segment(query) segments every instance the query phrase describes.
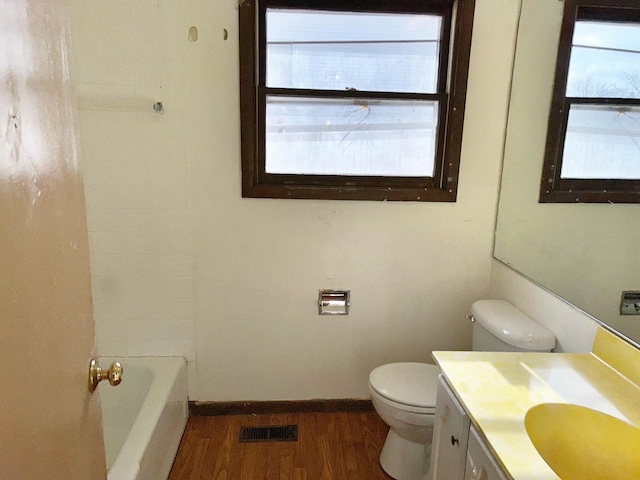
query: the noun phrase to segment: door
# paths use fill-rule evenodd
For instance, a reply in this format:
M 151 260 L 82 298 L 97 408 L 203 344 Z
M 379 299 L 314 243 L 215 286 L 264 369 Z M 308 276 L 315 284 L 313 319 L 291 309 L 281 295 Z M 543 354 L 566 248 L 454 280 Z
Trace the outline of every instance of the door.
M 0 0 L 0 368 L 0 479 L 90 480 L 106 478 L 99 396 L 89 394 L 87 386 L 88 364 L 95 348 L 84 194 L 78 156 L 73 98 L 71 94 L 68 67 L 69 51 L 68 23 L 64 0 Z

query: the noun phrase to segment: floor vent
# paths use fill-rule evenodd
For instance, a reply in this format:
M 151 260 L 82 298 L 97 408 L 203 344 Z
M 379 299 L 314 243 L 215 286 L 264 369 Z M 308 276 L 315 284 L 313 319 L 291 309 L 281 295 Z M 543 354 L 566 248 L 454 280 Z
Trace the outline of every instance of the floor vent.
M 286 425 L 282 426 L 254 427 L 241 427 L 239 443 L 258 442 L 294 442 L 298 440 L 298 432 L 297 425 Z

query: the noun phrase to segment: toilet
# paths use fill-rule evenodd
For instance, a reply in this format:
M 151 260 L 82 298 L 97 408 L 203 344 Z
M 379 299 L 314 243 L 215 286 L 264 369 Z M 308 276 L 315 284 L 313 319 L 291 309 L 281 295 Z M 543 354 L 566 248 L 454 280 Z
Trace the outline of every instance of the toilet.
M 405 362 L 382 365 L 374 369 L 369 375 L 369 389 L 374 407 L 381 418 L 390 428 L 380 456 L 380 463 L 385 472 L 396 480 L 425 480 L 428 474 L 439 371 L 438 366 L 422 363 Z M 556 336 L 508 302 L 500 300 L 480 300 L 473 303 L 471 320 L 473 324 L 472 351 L 550 352 L 555 346 Z

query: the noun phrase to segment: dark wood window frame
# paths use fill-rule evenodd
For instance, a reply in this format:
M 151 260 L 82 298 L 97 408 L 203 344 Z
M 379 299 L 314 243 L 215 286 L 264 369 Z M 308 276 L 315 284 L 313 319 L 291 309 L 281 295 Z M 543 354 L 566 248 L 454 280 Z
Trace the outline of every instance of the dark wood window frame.
M 567 97 L 566 92 L 575 23 L 579 20 L 593 20 L 627 22 L 631 21 L 640 23 L 640 6 L 637 0 L 566 0 L 560 38 L 552 103 L 549 120 L 539 199 L 540 203 L 640 203 L 640 180 L 602 179 L 583 179 L 561 178 L 562 158 L 569 114 L 571 105 L 583 104 L 596 106 L 601 105 L 640 106 L 640 99 L 616 98 Z
M 240 3 L 239 14 L 242 186 L 242 196 L 252 198 L 282 198 L 456 202 L 470 48 L 475 0 L 245 0 Z M 345 98 L 364 98 L 437 100 L 441 102 L 434 177 L 404 177 L 270 174 L 265 171 L 265 99 L 267 93 L 286 93 L 281 89 L 267 88 L 265 84 L 266 52 L 265 16 L 266 8 L 294 8 L 298 9 L 394 13 L 430 13 L 445 14 L 443 46 L 442 66 L 439 70 L 438 91 L 434 94 L 412 94 L 369 92 L 301 91 L 285 90 L 290 93 L 337 97 L 338 93 Z

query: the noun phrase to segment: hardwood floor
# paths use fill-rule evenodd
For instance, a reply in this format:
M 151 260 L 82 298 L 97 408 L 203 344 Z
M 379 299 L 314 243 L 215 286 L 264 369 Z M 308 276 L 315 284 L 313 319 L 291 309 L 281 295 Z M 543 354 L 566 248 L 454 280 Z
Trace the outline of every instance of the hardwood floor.
M 189 419 L 169 480 L 391 480 L 381 468 L 378 459 L 388 428 L 374 411 L 353 413 L 308 413 L 193 417 Z M 239 443 L 240 427 L 245 426 L 289 425 L 298 424 L 298 442 L 275 442 Z

